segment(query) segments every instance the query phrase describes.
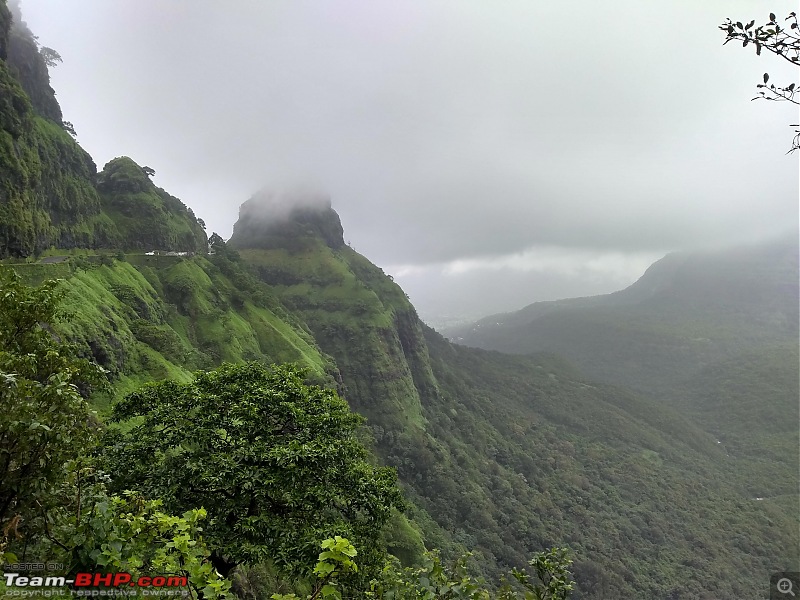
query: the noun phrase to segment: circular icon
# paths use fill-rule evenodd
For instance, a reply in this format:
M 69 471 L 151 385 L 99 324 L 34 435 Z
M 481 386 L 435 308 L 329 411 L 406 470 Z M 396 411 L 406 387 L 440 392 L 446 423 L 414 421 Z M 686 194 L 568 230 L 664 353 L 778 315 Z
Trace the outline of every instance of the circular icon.
M 782 578 L 777 581 L 776 587 L 778 591 L 783 594 L 788 594 L 793 597 L 796 595 L 793 591 L 793 584 L 791 580 L 787 578 Z

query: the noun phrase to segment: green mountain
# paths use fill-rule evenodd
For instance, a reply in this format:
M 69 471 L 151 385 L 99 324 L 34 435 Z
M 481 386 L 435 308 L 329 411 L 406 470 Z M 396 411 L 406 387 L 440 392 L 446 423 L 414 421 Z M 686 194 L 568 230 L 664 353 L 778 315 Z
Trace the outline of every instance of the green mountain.
M 749 529 L 756 523 L 784 523 L 787 554 L 772 561 L 797 560 L 794 514 L 772 505 L 766 521 L 755 515 L 765 508 L 731 483 L 738 466 L 712 436 L 671 409 L 629 391 L 590 382 L 563 360 L 547 355 L 515 357 L 454 346 L 421 323 L 404 293 L 382 271 L 342 243 L 341 235 L 327 236 L 321 232 L 342 231 L 337 216 L 328 203 L 299 198 L 300 209 L 275 211 L 275 199 L 254 199 L 244 205 L 230 242 L 283 303 L 304 320 L 325 353 L 332 355 L 341 371 L 347 398 L 356 409 L 369 416 L 379 455 L 397 468 L 412 497 L 447 532 L 494 563 L 518 564 L 529 550 L 555 543 L 567 543 L 579 553 L 579 572 L 585 588 L 626 597 L 661 597 L 691 589 L 717 568 L 713 580 L 758 580 L 758 575 L 722 575 L 724 564 L 736 554 L 725 531 L 730 527 Z M 711 546 L 714 559 L 695 561 L 692 548 Z M 642 515 L 664 519 L 632 530 Z M 661 546 L 671 549 L 669 558 L 654 551 Z M 645 530 L 662 532 L 647 543 Z M 791 493 L 791 481 L 787 481 L 782 492 Z M 647 582 L 635 573 L 649 573 Z
M 243 260 L 254 267 L 260 279 L 271 287 L 284 305 L 307 323 L 322 349 L 333 356 L 342 374 L 347 397 L 352 407 L 392 431 L 423 430 L 422 404 L 434 400 L 440 392 L 431 373 L 421 323 L 406 296 L 385 274 L 345 244 L 339 218 L 326 200 L 311 199 L 296 209 L 285 209 L 282 219 L 270 197 L 260 202 L 254 198 L 243 205 L 229 245 L 238 250 Z
M 768 439 L 750 435 L 739 423 L 739 447 L 713 427 L 735 428 L 738 416 L 714 422 L 712 401 L 725 389 L 742 389 L 739 362 L 715 363 L 702 388 L 685 379 L 697 399 L 690 406 L 708 406 L 707 418 L 609 383 L 596 383 L 564 359 L 548 353 L 521 357 L 454 345 L 422 323 L 404 292 L 381 270 L 344 243 L 341 222 L 327 199 L 301 194 L 280 197 L 261 194 L 244 204 L 230 242 L 213 235 L 210 253 L 201 224 L 184 204 L 153 185 L 146 169 L 125 158 L 113 159 L 100 174 L 64 127 L 35 100 L 10 52 L 9 15 L 0 3 L 0 256 L 30 282 L 60 276 L 69 318 L 53 334 L 76 342 L 109 372 L 114 394 L 93 399 L 102 417 L 112 399 L 156 378 L 189 379 L 193 370 L 209 368 L 226 361 L 297 362 L 308 367 L 310 381 L 335 388 L 368 420 L 366 432 L 378 460 L 396 467 L 411 503 L 407 519 L 397 518 L 385 533 L 387 548 L 408 564 L 419 558 L 422 540 L 450 557 L 470 549 L 477 569 L 491 576 L 511 565 L 522 566 L 530 553 L 554 545 L 569 545 L 575 557 L 576 599 L 759 597 L 772 571 L 795 567 L 800 559 L 790 480 L 779 483 L 753 473 L 764 464 L 751 455 L 759 449 L 781 452 L 792 430 L 787 426 Z M 775 360 L 762 364 L 760 379 L 771 381 Z M 21 259 L 49 249 L 55 257 L 36 262 Z M 184 256 L 146 255 L 151 249 L 196 253 Z M 742 465 L 753 478 L 745 487 Z
M 741 495 L 772 505 L 796 523 L 800 514 L 800 457 L 800 430 L 798 335 L 798 247 L 796 237 L 720 250 L 669 255 L 651 266 L 637 282 L 625 290 L 604 296 L 535 303 L 514 313 L 491 316 L 469 326 L 447 332 L 450 338 L 471 346 L 522 354 L 550 351 L 567 357 L 585 373 L 597 381 L 618 382 L 660 401 L 709 434 L 737 467 L 730 480 Z
M 783 344 L 796 344 L 798 337 L 798 240 L 785 239 L 767 243 L 715 251 L 671 254 L 652 265 L 640 279 L 627 289 L 609 295 L 535 303 L 516 312 L 487 317 L 473 324 L 446 331 L 447 336 L 462 344 L 513 353 L 555 352 L 573 361 L 582 371 L 596 379 L 623 384 L 648 394 L 669 395 L 677 382 L 692 377 L 705 368 L 738 355 Z

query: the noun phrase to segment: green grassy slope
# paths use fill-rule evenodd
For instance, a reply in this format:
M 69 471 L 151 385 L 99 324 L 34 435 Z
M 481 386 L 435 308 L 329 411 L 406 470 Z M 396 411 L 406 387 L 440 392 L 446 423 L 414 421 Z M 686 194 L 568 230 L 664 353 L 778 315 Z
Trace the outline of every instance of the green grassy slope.
M 92 262 L 82 258 L 51 265 L 36 265 L 37 269 L 18 268 L 18 272 L 29 281 L 40 278 L 48 271 L 65 279 L 62 286 L 66 294 L 64 305 L 68 318 L 57 331 L 82 346 L 97 362 L 110 371 L 115 393 L 120 396 L 148 381 L 166 378 L 186 380 L 193 370 L 213 367 L 224 361 L 235 362 L 257 360 L 269 363 L 296 362 L 309 367 L 311 380 L 331 384 L 338 374 L 331 358 L 322 354 L 311 336 L 268 295 L 237 279 L 246 278 L 239 268 L 222 257 L 192 258 L 131 256 L 125 261 L 108 259 Z

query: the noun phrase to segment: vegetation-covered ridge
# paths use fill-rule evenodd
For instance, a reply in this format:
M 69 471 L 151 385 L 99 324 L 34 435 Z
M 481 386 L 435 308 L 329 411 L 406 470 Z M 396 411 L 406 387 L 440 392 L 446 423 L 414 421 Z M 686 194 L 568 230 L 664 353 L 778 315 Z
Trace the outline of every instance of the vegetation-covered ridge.
M 116 225 L 119 234 L 117 247 L 127 250 L 161 250 L 196 253 L 206 253 L 208 243 L 203 224 L 183 202 L 154 185 L 150 179 L 152 169 L 141 167 L 128 157 L 122 157 L 111 160 L 98 175 L 96 187 L 100 194 L 103 209 Z
M 481 553 L 483 568 L 494 574 L 500 565 L 520 565 L 528 552 L 555 544 L 567 544 L 576 552 L 576 597 L 601 597 L 612 592 L 621 597 L 700 593 L 711 579 L 734 596 L 745 594 L 751 583 L 767 576 L 771 564 L 793 564 L 798 555 L 794 514 L 752 500 L 735 463 L 716 442 L 718 438 L 666 407 L 624 390 L 587 381 L 564 361 L 547 356 L 514 357 L 453 346 L 421 323 L 402 290 L 375 266 L 347 246 L 332 247 L 312 232 L 304 232 L 302 244 L 277 247 L 276 229 L 298 227 L 286 213 L 259 231 L 254 223 L 237 222 L 237 229 L 248 226 L 250 237 L 230 240 L 279 299 L 306 322 L 323 350 L 334 357 L 341 370 L 345 394 L 351 405 L 368 416 L 379 454 L 397 469 L 413 501 L 428 512 L 439 527 L 428 527 L 428 541 L 451 552 L 460 544 Z M 750 531 L 744 537 L 759 540 L 761 567 L 746 557 L 754 548 L 737 547 L 725 532 L 732 528 Z M 770 549 L 768 538 L 774 534 L 785 537 L 783 550 Z M 375 398 L 396 399 L 396 404 L 375 406 Z M 708 548 L 709 556 L 699 559 L 696 547 Z M 773 528 L 779 522 L 788 529 Z
M 0 209 L 0 258 L 9 256 L 24 257 L 35 255 L 49 248 L 114 248 L 206 252 L 206 238 L 202 225 L 182 202 L 152 184 L 145 170 L 126 157 L 111 161 L 99 175 L 92 159 L 75 141 L 71 125 L 62 121 L 61 112 L 49 83 L 48 62 L 54 63 L 48 48 L 42 48 L 24 23 L 14 18 L 3 2 L 0 18 Z

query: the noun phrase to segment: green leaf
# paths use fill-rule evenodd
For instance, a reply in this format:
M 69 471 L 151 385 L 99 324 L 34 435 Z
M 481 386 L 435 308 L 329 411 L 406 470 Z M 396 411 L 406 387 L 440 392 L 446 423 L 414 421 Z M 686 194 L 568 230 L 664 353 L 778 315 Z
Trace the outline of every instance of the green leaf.
M 313 571 L 321 577 L 325 577 L 331 574 L 335 569 L 334 565 L 330 563 L 324 562 L 319 562 Z
M 323 598 L 331 598 L 335 600 L 341 600 L 342 597 L 340 592 L 333 586 L 329 584 L 325 584 L 321 590 Z

